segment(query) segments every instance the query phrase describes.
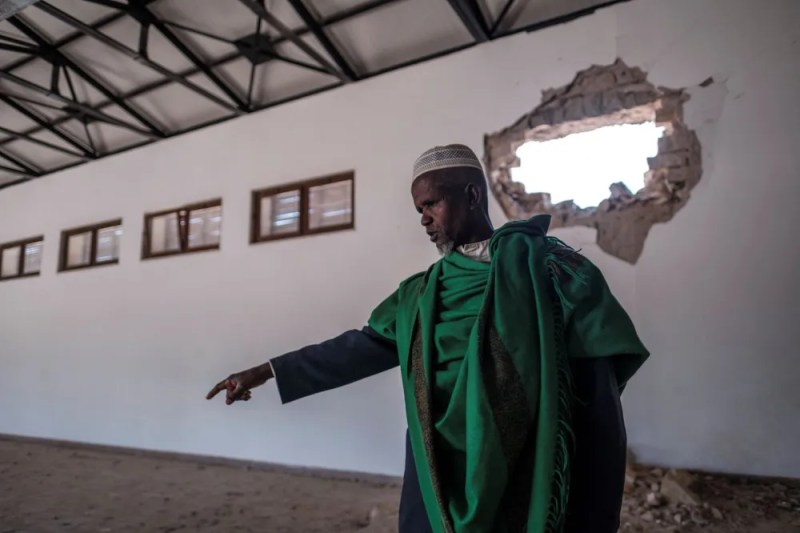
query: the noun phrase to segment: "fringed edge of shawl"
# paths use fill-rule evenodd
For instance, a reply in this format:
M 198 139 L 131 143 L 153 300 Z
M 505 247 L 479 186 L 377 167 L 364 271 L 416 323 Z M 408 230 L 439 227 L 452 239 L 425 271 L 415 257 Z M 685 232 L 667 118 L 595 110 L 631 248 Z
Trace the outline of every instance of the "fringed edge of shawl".
M 559 281 L 561 275 L 566 274 L 584 284 L 588 283 L 586 276 L 579 272 L 577 269 L 582 258 L 578 250 L 572 248 L 559 239 L 554 237 L 548 236 L 546 240 L 545 252 L 546 256 L 545 260 L 552 282 L 552 286 L 558 298 L 560 304 L 570 311 L 573 307 L 572 303 L 564 296 Z
M 565 329 L 563 307 L 568 305 L 560 286 L 559 279 L 562 273 L 566 273 L 581 281 L 586 281 L 577 271 L 573 258 L 580 258 L 579 253 L 555 237 L 547 237 L 546 256 L 545 262 L 549 273 L 553 311 L 554 326 L 557 342 L 558 406 L 558 427 L 554 458 L 553 484 L 545 531 L 555 533 L 561 532 L 564 526 L 569 498 L 571 473 L 571 458 L 574 453 L 574 433 L 572 427 L 572 413 L 575 397 L 572 377 L 565 348 L 564 337 Z

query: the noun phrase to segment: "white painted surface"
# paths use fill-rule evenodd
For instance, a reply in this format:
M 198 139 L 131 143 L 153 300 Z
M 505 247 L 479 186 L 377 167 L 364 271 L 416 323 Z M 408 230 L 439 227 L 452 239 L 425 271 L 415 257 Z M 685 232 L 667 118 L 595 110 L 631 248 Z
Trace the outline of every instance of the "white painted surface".
M 42 277 L 0 283 L 0 432 L 384 473 L 401 473 L 404 425 L 399 377 L 394 371 L 345 388 L 282 407 L 272 386 L 257 391 L 253 402 L 232 407 L 202 399 L 208 388 L 221 377 L 293 348 L 363 324 L 372 308 L 404 277 L 427 266 L 435 257 L 410 205 L 408 175 L 413 158 L 433 144 L 462 141 L 480 150 L 483 134 L 504 127 L 537 104 L 540 90 L 569 82 L 577 70 L 623 58 L 628 64 L 644 67 L 657 85 L 694 87 L 712 74 L 718 84 L 693 90 L 686 117 L 703 141 L 706 172 L 688 205 L 670 223 L 653 228 L 640 262 L 634 267 L 600 253 L 588 228 L 558 232 L 598 262 L 654 354 L 624 394 L 630 444 L 643 461 L 727 471 L 800 476 L 800 393 L 796 384 L 800 365 L 795 335 L 800 289 L 796 276 L 799 255 L 793 232 L 798 227 L 800 119 L 800 4 L 793 0 L 754 2 L 747 0 L 637 0 L 563 26 L 511 38 L 108 159 L 0 192 L 0 242 L 45 233 L 46 243 Z M 357 231 L 252 246 L 248 244 L 249 190 L 348 169 L 356 169 Z M 222 196 L 224 215 L 222 251 L 141 262 L 139 258 L 143 212 Z M 56 275 L 58 239 L 61 229 L 123 216 L 121 265 Z

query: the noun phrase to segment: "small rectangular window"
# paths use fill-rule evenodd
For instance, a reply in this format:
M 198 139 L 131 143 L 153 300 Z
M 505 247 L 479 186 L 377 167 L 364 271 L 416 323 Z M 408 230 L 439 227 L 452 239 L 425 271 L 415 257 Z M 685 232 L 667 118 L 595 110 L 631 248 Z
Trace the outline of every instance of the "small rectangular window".
M 308 188 L 309 200 L 308 204 L 309 222 L 309 229 L 313 231 L 322 229 L 349 226 L 352 220 L 352 192 L 353 181 L 350 179 L 312 186 Z
M 23 263 L 23 275 L 35 275 L 39 273 L 41 268 L 41 264 L 43 247 L 43 241 L 32 242 L 25 245 L 24 250 L 25 257 Z
M 4 280 L 30 276 L 40 275 L 43 246 L 43 237 L 38 237 L 0 245 L 0 280 Z
M 221 199 L 145 215 L 143 250 L 143 259 L 166 256 L 190 252 L 219 249 L 221 240 L 222 208 Z
M 20 274 L 19 265 L 19 261 L 21 254 L 21 248 L 17 245 L 16 247 L 6 248 L 3 250 L 2 259 L 2 277 L 6 278 L 9 277 L 16 277 Z
M 260 198 L 261 219 L 260 224 L 260 236 L 266 237 L 273 236 L 283 236 L 296 235 L 300 233 L 300 189 L 295 189 L 284 192 L 278 192 L 271 195 L 266 195 Z
M 65 271 L 104 265 L 115 264 L 119 263 L 119 243 L 122 232 L 122 222 L 120 219 L 62 231 L 61 250 L 59 271 Z
M 298 236 L 354 228 L 354 174 L 350 172 L 284 186 L 254 191 L 251 236 L 252 243 Z
M 149 251 L 150 255 L 156 255 L 180 252 L 180 239 L 178 225 L 179 217 L 177 212 L 160 215 L 155 215 L 150 218 L 149 225 L 149 231 L 151 242 L 151 247 Z
M 190 250 L 195 249 L 202 249 L 219 247 L 221 234 L 221 205 L 191 210 L 188 215 L 188 247 Z

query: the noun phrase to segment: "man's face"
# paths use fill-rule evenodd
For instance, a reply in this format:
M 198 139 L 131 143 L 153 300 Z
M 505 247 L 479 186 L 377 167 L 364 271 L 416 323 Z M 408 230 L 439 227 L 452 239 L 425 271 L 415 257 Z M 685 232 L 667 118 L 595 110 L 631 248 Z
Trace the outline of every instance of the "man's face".
M 440 178 L 435 170 L 420 177 L 412 184 L 412 195 L 415 207 L 421 216 L 421 223 L 431 241 L 443 252 L 453 247 L 462 244 L 461 238 L 467 225 L 469 207 L 465 191 L 460 191 Z

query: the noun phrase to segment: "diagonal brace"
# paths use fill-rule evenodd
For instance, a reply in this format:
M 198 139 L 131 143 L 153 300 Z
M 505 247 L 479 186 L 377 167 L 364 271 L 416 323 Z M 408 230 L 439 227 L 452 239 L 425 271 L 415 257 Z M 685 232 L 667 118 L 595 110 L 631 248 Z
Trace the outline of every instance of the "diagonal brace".
M 53 122 L 41 117 L 25 106 L 16 101 L 9 96 L 0 93 L 0 100 L 31 120 L 41 127 L 45 129 L 81 151 L 86 157 L 95 158 L 95 154 L 77 140 L 60 129 Z
M 125 111 L 158 136 L 162 137 L 166 136 L 155 123 L 130 105 L 127 101 L 117 95 L 108 87 L 87 72 L 79 65 L 65 55 L 20 17 L 16 16 L 9 20 L 11 24 L 37 43 L 42 51 L 40 55 L 43 59 L 53 64 L 54 68 L 54 78 L 57 72 L 59 64 L 70 68 L 94 88 Z M 57 92 L 57 84 L 52 89 Z
M 289 2 L 308 28 L 335 62 L 342 73 L 347 77 L 349 81 L 355 81 L 359 77 L 353 68 L 344 57 L 324 31 L 323 27 L 310 11 L 303 0 L 289 0 Z
M 346 75 L 339 70 L 320 54 L 299 37 L 289 28 L 278 19 L 266 10 L 267 9 L 256 0 L 238 0 L 268 24 L 272 26 L 285 38 L 290 41 L 322 66 L 331 74 L 345 82 L 349 81 Z
M 34 6 L 57 19 L 77 29 L 134 60 L 160 73 L 172 81 L 181 85 L 229 110 L 239 115 L 244 113 L 228 102 L 203 88 L 187 80 L 160 64 L 150 60 L 131 48 L 88 25 L 52 5 L 45 0 L 41 0 Z
M 247 105 L 231 86 L 224 81 L 213 71 L 211 67 L 194 52 L 161 20 L 156 17 L 150 10 L 139 1 L 132 5 L 132 14 L 143 26 L 152 25 L 167 39 L 196 67 L 213 83 L 231 99 L 238 107 L 241 111 L 246 111 Z
M 480 10 L 477 0 L 448 0 L 451 7 L 459 17 L 476 42 L 485 42 L 492 39 L 487 23 Z

